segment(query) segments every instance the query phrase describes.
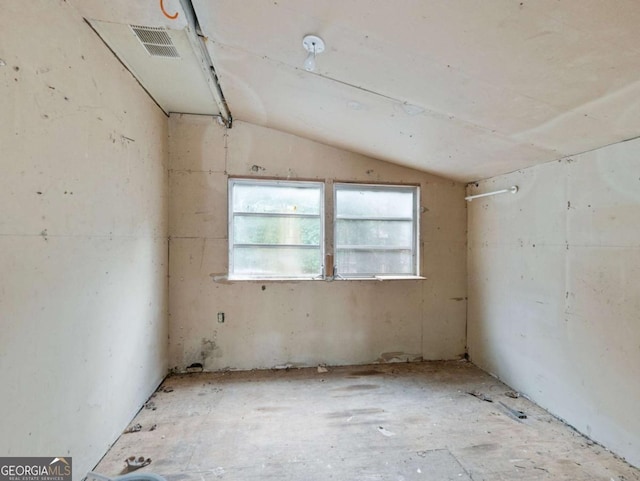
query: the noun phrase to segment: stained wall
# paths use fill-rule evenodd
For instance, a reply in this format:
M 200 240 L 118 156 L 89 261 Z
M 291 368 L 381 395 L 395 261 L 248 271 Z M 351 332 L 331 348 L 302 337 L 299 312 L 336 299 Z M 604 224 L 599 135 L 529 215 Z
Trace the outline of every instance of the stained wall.
M 472 361 L 497 376 L 582 432 L 640 466 L 640 417 L 634 414 L 640 397 L 640 230 L 640 140 L 613 145 L 557 162 L 545 164 L 487 180 L 471 186 L 470 193 L 486 192 L 518 184 L 520 192 L 471 201 L 469 208 L 469 234 L 468 261 L 469 283 L 469 350 Z
M 309 366 L 319 364 L 360 364 L 378 361 L 428 359 L 457 359 L 465 353 L 466 277 L 466 209 L 462 184 L 345 151 L 278 131 L 239 121 L 229 131 L 210 118 L 184 115 L 170 115 L 170 136 L 170 366 L 179 371 L 194 363 L 203 363 L 205 370 L 271 368 L 277 366 Z M 421 188 L 421 271 L 426 280 L 377 281 L 228 281 L 228 242 L 227 185 L 229 176 L 326 181 L 329 192 L 333 181 L 350 181 L 418 184 Z M 217 312 L 225 313 L 225 323 L 218 323 Z
M 0 414 L 0 456 L 73 456 L 74 479 L 79 480 L 96 464 L 167 372 L 167 223 L 168 213 L 167 152 L 167 118 L 101 42 L 69 2 L 35 1 L 31 2 L 4 2 L 0 23 L 0 56 L 7 64 L 0 68 L 1 113 L 0 118 Z

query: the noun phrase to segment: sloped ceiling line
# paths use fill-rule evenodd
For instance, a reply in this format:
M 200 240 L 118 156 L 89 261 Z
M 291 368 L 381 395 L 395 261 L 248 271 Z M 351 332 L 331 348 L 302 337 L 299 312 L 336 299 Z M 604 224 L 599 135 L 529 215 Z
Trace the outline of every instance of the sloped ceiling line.
M 400 106 L 406 111 L 408 115 L 424 115 L 433 117 L 441 120 L 456 121 L 475 131 L 496 135 L 497 134 L 505 138 L 510 138 L 522 140 L 526 136 L 526 132 L 518 132 L 514 134 L 497 129 L 487 127 L 456 115 L 440 111 L 386 94 L 344 81 L 319 72 L 310 72 L 301 67 L 291 65 L 280 60 L 264 55 L 259 55 L 254 52 L 235 46 L 229 45 L 206 37 L 206 42 L 224 49 L 241 52 L 258 60 L 265 61 L 299 72 L 304 75 L 309 75 L 353 89 L 370 94 L 391 102 Z M 420 110 L 414 113 L 410 113 L 409 107 L 414 107 Z M 558 112 L 559 119 L 566 115 Z M 550 146 L 545 146 L 550 150 L 555 150 Z M 531 98 L 533 100 L 543 103 L 544 102 Z M 549 121 L 549 123 L 553 122 L 555 118 Z
M 640 134 L 640 28 L 640 3 L 636 0 L 516 0 L 458 0 L 449 3 L 436 0 L 401 0 L 375 3 L 370 0 L 162 0 L 168 16 L 160 10 L 158 0 L 135 2 L 128 0 L 69 0 L 91 23 L 166 112 L 218 115 L 228 101 L 236 118 L 384 160 L 462 181 L 486 178 L 636 137 Z M 148 58 L 130 42 L 128 26 L 132 24 L 167 28 L 183 57 L 179 63 Z M 327 43 L 327 50 L 319 60 L 317 76 L 301 70 L 305 54 L 300 41 L 308 33 L 320 34 Z M 226 100 L 223 104 L 211 95 L 216 75 Z M 193 9 L 198 16 L 189 24 L 186 11 Z
M 222 91 L 214 65 L 205 43 L 207 39 L 203 34 L 194 8 L 190 0 L 180 0 L 189 25 L 187 34 L 193 49 L 197 52 L 197 56 L 200 60 L 206 79 L 225 125 L 230 129 L 232 125 L 232 116 L 226 100 Z

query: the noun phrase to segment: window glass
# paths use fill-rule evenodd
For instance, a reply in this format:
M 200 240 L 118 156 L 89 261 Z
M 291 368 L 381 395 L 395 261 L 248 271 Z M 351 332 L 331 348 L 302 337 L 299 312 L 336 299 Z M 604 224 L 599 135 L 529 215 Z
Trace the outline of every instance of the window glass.
M 230 207 L 230 226 L 229 230 L 230 244 L 230 278 L 267 278 L 271 277 L 284 278 L 316 277 L 322 275 L 324 228 L 323 208 L 324 192 L 322 183 L 231 179 L 229 183 Z
M 318 182 L 229 179 L 229 279 L 305 278 L 322 278 L 325 270 L 324 259 L 325 223 L 333 221 L 334 231 L 334 274 L 339 278 L 372 278 L 379 275 L 398 276 L 418 276 L 418 207 L 419 191 L 417 187 L 334 183 L 334 211 L 325 218 L 324 205 L 324 183 Z
M 243 246 L 234 248 L 234 274 L 260 277 L 313 277 L 321 274 L 321 259 L 317 248 L 312 249 L 281 246 L 277 248 L 257 247 L 247 247 Z
M 368 277 L 376 275 L 414 275 L 413 256 L 411 250 L 403 251 L 358 250 L 339 249 L 336 256 L 337 262 L 338 274 L 344 276 L 361 276 Z
M 280 181 L 274 183 L 269 181 L 241 181 L 235 180 L 233 188 L 233 212 L 256 213 L 307 214 L 320 215 L 320 202 L 319 193 L 322 184 L 313 183 L 299 183 Z
M 336 220 L 336 238 L 344 245 L 387 246 L 403 247 L 412 250 L 413 240 L 413 222 L 402 220 L 397 221 L 389 220 L 349 220 L 340 218 Z
M 234 242 L 241 244 L 291 244 L 320 245 L 322 230 L 317 217 L 259 216 L 247 216 L 236 214 L 234 222 Z
M 334 233 L 335 265 L 334 272 L 341 277 L 372 277 L 378 275 L 418 275 L 417 235 L 418 231 L 417 212 L 418 188 L 399 186 L 379 186 L 356 184 L 335 184 L 335 214 Z
M 342 184 L 336 184 L 336 213 L 338 217 L 342 217 L 405 218 L 413 219 L 414 211 L 414 202 L 413 189 L 388 187 L 377 187 L 357 186 L 353 184 L 346 185 Z

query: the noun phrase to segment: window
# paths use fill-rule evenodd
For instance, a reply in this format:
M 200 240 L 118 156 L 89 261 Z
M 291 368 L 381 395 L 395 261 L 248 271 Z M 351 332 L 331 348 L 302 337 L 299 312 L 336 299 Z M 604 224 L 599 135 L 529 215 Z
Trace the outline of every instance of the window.
M 333 252 L 335 259 L 334 266 L 327 266 L 336 279 L 409 278 L 418 276 L 418 219 L 419 187 L 334 183 L 334 210 L 325 217 L 324 206 L 324 182 L 229 179 L 229 279 L 321 279 L 325 278 L 325 224 L 333 225 L 334 239 Z
M 418 187 L 364 185 L 360 184 L 335 184 L 335 210 L 334 233 L 335 263 L 334 274 L 340 277 L 413 276 L 418 276 L 418 224 L 417 219 Z
M 322 266 L 324 238 L 324 217 L 323 213 L 324 193 L 324 184 L 314 182 L 263 181 L 233 179 L 229 180 L 230 250 L 229 259 L 230 279 L 270 278 L 310 278 L 322 276 Z

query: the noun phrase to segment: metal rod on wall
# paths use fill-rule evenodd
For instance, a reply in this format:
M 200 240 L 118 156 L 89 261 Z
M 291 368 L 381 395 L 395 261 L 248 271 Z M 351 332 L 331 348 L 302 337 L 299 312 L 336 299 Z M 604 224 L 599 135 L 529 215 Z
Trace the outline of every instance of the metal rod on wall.
M 466 202 L 467 201 L 471 201 L 478 198 L 496 195 L 506 193 L 510 193 L 514 194 L 518 192 L 518 187 L 519 186 L 515 185 L 507 189 L 504 189 L 496 191 L 473 195 L 465 197 Z

